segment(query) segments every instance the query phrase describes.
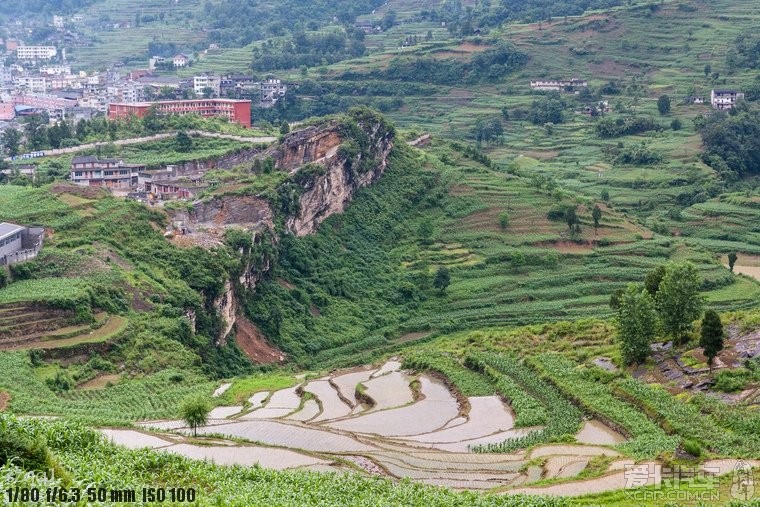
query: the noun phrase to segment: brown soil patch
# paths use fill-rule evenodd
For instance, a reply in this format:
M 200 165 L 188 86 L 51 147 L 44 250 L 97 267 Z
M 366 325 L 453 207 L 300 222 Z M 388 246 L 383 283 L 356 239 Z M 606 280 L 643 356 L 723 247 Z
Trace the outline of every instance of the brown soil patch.
M 559 156 L 560 152 L 551 150 L 544 151 L 521 151 L 520 153 L 524 156 L 532 158 L 539 160 L 551 160 Z
M 320 310 L 316 305 L 312 304 L 311 303 L 309 311 L 311 315 L 317 317 L 321 315 L 321 311 Z
M 423 331 L 419 332 L 413 332 L 407 333 L 392 341 L 396 343 L 404 343 L 414 341 L 430 335 L 430 331 Z
M 236 331 L 235 342 L 252 361 L 259 364 L 267 364 L 285 362 L 285 356 L 281 351 L 269 343 L 263 333 L 249 320 L 243 316 L 238 316 L 235 326 Z
M 282 278 L 277 278 L 277 283 L 284 288 L 291 289 L 297 288 L 294 285 Z
M 593 252 L 593 245 L 586 243 L 578 243 L 566 241 L 559 241 L 561 242 L 548 243 L 546 242 L 537 244 L 536 246 L 551 248 L 561 253 L 570 254 L 589 254 Z
M 760 282 L 760 266 L 743 266 L 736 264 L 734 267 L 734 272 L 739 274 L 743 274 L 754 278 Z
M 0 412 L 6 410 L 9 404 L 11 398 L 10 394 L 4 391 L 0 391 Z
M 105 197 L 109 195 L 109 192 L 103 188 L 97 187 L 82 186 L 64 182 L 60 182 L 54 184 L 51 188 L 51 192 L 57 195 L 65 193 L 71 194 L 75 196 L 87 199 L 97 199 Z
M 467 185 L 454 185 L 449 188 L 450 195 L 458 196 L 461 195 L 471 195 L 475 193 L 474 189 Z
M 588 67 L 594 75 L 609 77 L 616 76 L 621 77 L 625 75 L 627 71 L 631 70 L 631 67 L 626 65 L 620 64 L 611 60 L 604 60 L 599 63 L 589 63 Z
M 120 380 L 121 376 L 117 374 L 107 374 L 98 376 L 78 386 L 78 389 L 87 390 L 93 390 L 102 389 L 107 387 L 108 383 L 115 384 Z

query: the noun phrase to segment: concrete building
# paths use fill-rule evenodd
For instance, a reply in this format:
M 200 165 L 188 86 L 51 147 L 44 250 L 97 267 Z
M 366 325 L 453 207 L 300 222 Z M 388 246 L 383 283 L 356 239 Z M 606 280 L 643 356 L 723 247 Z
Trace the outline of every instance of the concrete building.
M 251 128 L 251 101 L 247 100 L 215 99 L 194 99 L 192 100 L 160 101 L 154 102 L 141 102 L 132 104 L 120 103 L 113 103 L 109 105 L 108 117 L 112 120 L 133 115 L 142 118 L 147 114 L 151 107 L 155 106 L 158 112 L 162 114 L 175 114 L 179 115 L 192 114 L 198 114 L 204 117 L 222 117 L 239 124 L 247 128 Z
M 53 18 L 53 26 L 57 29 L 63 29 L 65 25 L 63 16 L 54 15 Z
M 711 92 L 710 103 L 714 109 L 723 110 L 734 108 L 739 99 L 744 99 L 744 93 L 730 89 L 713 89 Z
M 261 82 L 260 87 L 261 98 L 260 99 L 262 104 L 274 105 L 279 99 L 287 93 L 287 85 L 283 83 L 278 79 L 270 79 L 265 81 Z
M 174 56 L 172 61 L 175 68 L 176 67 L 184 67 L 188 65 L 189 63 L 189 57 L 183 54 L 179 54 Z
M 11 121 L 15 119 L 15 105 L 11 102 L 2 102 L 0 105 L 0 121 Z
M 213 94 L 218 97 L 221 93 L 221 78 L 218 76 L 207 74 L 202 74 L 193 78 L 193 89 L 197 96 L 204 97 L 204 90 L 208 88 L 211 89 Z
M 46 77 L 39 76 L 19 76 L 14 79 L 14 83 L 17 88 L 26 90 L 26 91 L 34 93 L 43 93 L 47 91 L 51 88 L 51 84 Z
M 98 186 L 116 189 L 129 189 L 137 185 L 139 171 L 144 170 L 146 166 L 135 164 L 125 164 L 122 160 L 112 159 L 100 159 L 94 156 L 76 156 L 72 161 L 70 177 L 73 183 L 84 186 Z
M 23 60 L 45 60 L 55 58 L 57 54 L 57 49 L 53 46 L 18 46 L 16 50 L 18 59 Z
M 2 222 L 0 225 L 0 265 L 15 264 L 35 257 L 41 248 L 44 234 L 44 229 L 40 228 L 31 228 L 10 223 Z
M 531 81 L 530 85 L 533 90 L 542 91 L 574 91 L 578 88 L 587 87 L 589 82 L 576 78 L 572 78 L 567 80 L 541 80 Z

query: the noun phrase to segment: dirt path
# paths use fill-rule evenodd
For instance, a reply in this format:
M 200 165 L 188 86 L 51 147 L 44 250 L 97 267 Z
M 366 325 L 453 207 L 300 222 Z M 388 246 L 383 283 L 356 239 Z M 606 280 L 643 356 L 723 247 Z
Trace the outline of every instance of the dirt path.
M 177 132 L 173 132 L 163 133 L 144 137 L 116 140 L 112 142 L 101 142 L 89 143 L 67 148 L 44 150 L 44 156 L 54 156 L 68 154 L 93 149 L 111 144 L 119 146 L 138 144 L 170 138 L 176 136 Z M 217 138 L 233 140 L 241 142 L 249 142 L 252 144 L 271 144 L 278 139 L 272 136 L 254 137 L 237 136 L 229 134 L 207 132 L 194 130 L 186 131 L 190 135 L 195 135 L 203 137 Z M 8 156 L 6 160 L 11 160 Z

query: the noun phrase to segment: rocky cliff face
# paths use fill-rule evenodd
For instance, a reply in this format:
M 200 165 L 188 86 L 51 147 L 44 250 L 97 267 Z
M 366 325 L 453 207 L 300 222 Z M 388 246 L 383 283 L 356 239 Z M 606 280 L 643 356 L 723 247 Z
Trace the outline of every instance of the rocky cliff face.
M 288 229 L 298 237 L 313 233 L 324 220 L 335 213 L 341 213 L 352 199 L 359 188 L 369 185 L 380 177 L 386 169 L 390 152 L 393 146 L 392 133 L 382 130 L 380 126 L 370 126 L 368 134 L 370 144 L 368 149 L 349 159 L 344 156 L 339 149 L 341 143 L 336 146 L 334 136 L 325 137 L 321 147 L 325 155 L 319 160 L 326 168 L 324 174 L 308 179 L 303 192 L 299 199 L 298 212 L 286 220 Z M 356 167 L 364 167 L 362 158 L 371 157 L 372 163 L 366 172 L 360 172 Z
M 362 116 L 348 126 L 335 121 L 319 126 L 311 126 L 287 135 L 280 144 L 266 151 L 264 155 L 274 158 L 276 169 L 290 173 L 289 185 L 295 185 L 298 197 L 296 211 L 284 217 L 287 231 L 300 237 L 313 233 L 324 220 L 333 214 L 342 212 L 360 188 L 372 183 L 382 175 L 388 164 L 388 158 L 393 146 L 393 131 L 380 117 Z M 193 203 L 192 209 L 173 213 L 172 218 L 180 233 L 175 238 L 176 243 L 182 245 L 198 245 L 210 248 L 221 244 L 225 228 L 229 227 L 244 228 L 251 232 L 253 245 L 265 238 L 274 238 L 275 222 L 276 211 L 271 201 L 262 196 L 242 195 L 225 195 Z M 222 294 L 215 302 L 220 316 L 225 321 L 219 341 L 224 341 L 239 320 L 236 286 L 252 295 L 258 281 L 271 267 L 271 261 L 265 256 L 248 260 L 237 283 L 228 279 Z M 246 348 L 246 352 L 253 360 L 261 360 L 253 355 Z

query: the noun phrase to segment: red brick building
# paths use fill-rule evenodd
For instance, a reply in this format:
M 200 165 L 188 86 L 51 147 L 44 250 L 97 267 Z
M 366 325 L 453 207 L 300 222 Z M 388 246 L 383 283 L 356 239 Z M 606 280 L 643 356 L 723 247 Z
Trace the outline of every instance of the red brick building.
M 191 100 L 164 101 L 133 103 L 113 103 L 109 105 L 108 119 L 115 119 L 133 115 L 141 118 L 146 115 L 151 107 L 155 105 L 159 113 L 166 114 L 198 114 L 204 117 L 224 117 L 247 128 L 251 128 L 251 101 L 247 100 L 215 99 L 195 99 Z

